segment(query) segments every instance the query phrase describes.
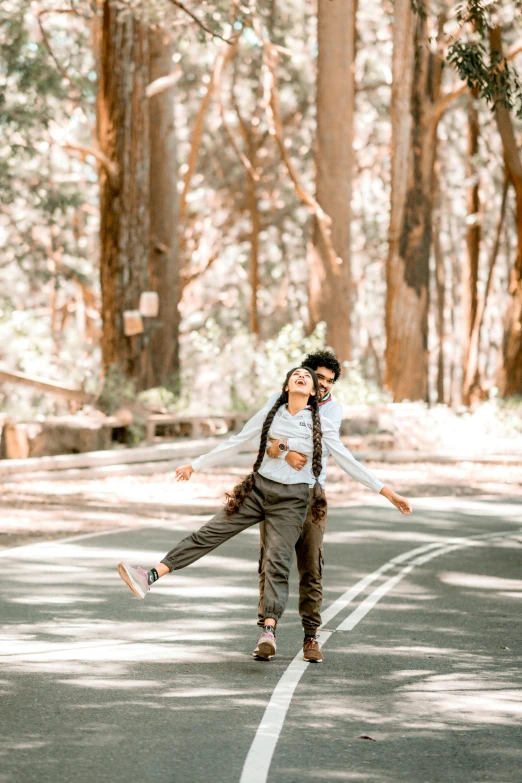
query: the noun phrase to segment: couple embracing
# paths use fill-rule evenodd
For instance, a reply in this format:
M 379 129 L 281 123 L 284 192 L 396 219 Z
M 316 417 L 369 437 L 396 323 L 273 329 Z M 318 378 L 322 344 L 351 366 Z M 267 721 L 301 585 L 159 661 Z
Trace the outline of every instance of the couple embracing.
M 178 481 L 189 480 L 193 472 L 221 464 L 223 460 L 237 453 L 248 440 L 259 443 L 258 455 L 251 473 L 227 494 L 225 507 L 197 531 L 181 541 L 153 568 L 119 563 L 119 575 L 137 597 L 143 598 L 157 580 L 171 572 L 188 566 L 243 530 L 259 523 L 261 533 L 260 570 L 260 595 L 257 620 L 262 630 L 253 655 L 260 659 L 269 659 L 276 654 L 276 626 L 285 609 L 288 597 L 288 581 L 293 552 L 296 551 L 299 576 L 299 609 L 304 631 L 303 655 L 306 661 L 321 662 L 323 657 L 315 634 L 321 623 L 320 611 L 322 599 L 322 552 L 327 506 L 324 488 L 327 461 L 329 454 L 347 474 L 370 489 L 382 495 L 404 514 L 412 513 L 409 502 L 384 484 L 370 471 L 356 460 L 340 439 L 339 432 L 343 408 L 332 400 L 331 389 L 342 371 L 336 357 L 328 350 L 307 355 L 301 366 L 289 371 L 279 393 L 273 395 L 262 409 L 251 418 L 240 432 L 220 444 L 212 451 L 177 469 L 175 474 Z

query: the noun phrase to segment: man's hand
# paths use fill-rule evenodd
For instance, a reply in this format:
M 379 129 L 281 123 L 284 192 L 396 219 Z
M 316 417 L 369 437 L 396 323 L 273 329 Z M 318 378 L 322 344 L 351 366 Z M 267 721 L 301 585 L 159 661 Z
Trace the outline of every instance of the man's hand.
M 385 497 L 403 514 L 408 515 L 412 513 L 412 509 L 410 504 L 408 500 L 395 492 L 391 488 L 384 486 L 380 493 Z
M 191 464 L 187 464 L 181 466 L 176 469 L 175 474 L 175 481 L 188 481 L 194 471 Z
M 297 471 L 299 471 L 306 465 L 307 461 L 307 457 L 303 454 L 299 452 L 294 451 L 290 451 L 286 454 L 285 459 L 290 466 Z
M 269 457 L 275 459 L 279 457 L 280 452 L 278 447 L 279 445 L 279 440 L 273 439 L 269 439 L 269 446 L 266 452 Z

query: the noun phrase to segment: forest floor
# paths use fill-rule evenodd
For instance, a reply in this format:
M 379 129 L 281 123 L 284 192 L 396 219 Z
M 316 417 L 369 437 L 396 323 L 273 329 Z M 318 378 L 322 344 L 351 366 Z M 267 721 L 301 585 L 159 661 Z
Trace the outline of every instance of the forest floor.
M 5 480 L 0 490 L 0 549 L 67 536 L 120 528 L 131 528 L 154 524 L 183 515 L 207 515 L 219 510 L 224 495 L 246 471 L 245 467 L 223 467 L 194 475 L 189 483 L 175 483 L 173 471 L 140 475 L 140 465 L 134 465 L 130 475 L 109 475 L 102 478 L 35 480 L 29 473 L 26 480 L 14 482 Z M 415 502 L 416 497 L 479 497 L 491 499 L 506 497 L 522 497 L 522 470 L 520 465 L 481 464 L 466 462 L 447 464 L 422 463 L 402 464 L 367 462 L 367 466 L 386 483 Z M 334 463 L 328 467 L 327 495 L 331 508 L 375 500 L 373 494 L 347 477 Z

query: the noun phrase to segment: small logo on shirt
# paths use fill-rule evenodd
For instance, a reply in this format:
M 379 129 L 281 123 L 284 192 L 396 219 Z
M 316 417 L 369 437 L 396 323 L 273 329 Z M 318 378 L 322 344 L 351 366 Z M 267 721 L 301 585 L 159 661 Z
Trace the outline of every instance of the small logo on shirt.
M 299 424 L 301 426 L 308 427 L 311 431 L 313 428 L 312 424 L 309 423 L 304 421 L 300 421 Z

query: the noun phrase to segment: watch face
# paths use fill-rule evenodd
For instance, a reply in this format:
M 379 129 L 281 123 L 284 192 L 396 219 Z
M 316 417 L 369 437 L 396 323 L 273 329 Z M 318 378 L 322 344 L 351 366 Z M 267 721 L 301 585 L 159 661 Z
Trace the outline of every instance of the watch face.
M 285 451 L 286 449 L 285 445 L 282 443 L 280 443 L 278 447 L 280 451 Z

